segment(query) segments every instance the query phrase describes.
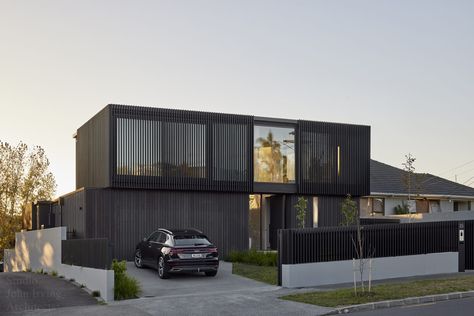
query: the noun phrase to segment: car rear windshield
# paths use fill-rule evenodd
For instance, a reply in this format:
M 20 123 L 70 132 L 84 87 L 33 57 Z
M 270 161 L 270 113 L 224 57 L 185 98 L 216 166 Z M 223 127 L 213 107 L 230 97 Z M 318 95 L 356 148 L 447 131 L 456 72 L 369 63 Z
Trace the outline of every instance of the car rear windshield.
M 175 245 L 178 246 L 194 246 L 205 245 L 209 245 L 211 244 L 204 235 L 178 235 L 178 236 L 174 236 Z

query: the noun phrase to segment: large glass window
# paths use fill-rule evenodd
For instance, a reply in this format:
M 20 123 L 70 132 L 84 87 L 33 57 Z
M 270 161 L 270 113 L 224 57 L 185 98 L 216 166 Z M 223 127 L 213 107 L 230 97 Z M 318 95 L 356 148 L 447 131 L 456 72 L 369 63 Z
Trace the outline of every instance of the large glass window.
M 254 133 L 254 181 L 258 182 L 281 183 L 295 183 L 295 128 L 262 126 L 255 126 Z

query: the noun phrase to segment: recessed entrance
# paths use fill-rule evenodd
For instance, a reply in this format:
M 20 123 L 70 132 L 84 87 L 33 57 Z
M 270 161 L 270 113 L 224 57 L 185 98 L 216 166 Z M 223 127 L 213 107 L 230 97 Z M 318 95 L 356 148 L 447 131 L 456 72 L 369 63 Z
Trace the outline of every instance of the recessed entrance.
M 298 196 L 289 194 L 253 194 L 249 196 L 249 249 L 262 250 L 273 250 L 277 249 L 277 233 L 278 229 L 289 228 L 294 228 L 298 227 L 296 219 L 296 211 L 295 206 Z M 318 197 L 306 197 L 308 201 L 308 206 L 305 227 L 317 227 L 318 223 Z

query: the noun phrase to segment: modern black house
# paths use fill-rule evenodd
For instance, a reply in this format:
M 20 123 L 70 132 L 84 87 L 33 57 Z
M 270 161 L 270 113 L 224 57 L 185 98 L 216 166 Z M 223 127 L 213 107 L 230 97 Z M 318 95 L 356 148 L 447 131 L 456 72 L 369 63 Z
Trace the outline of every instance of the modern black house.
M 307 227 L 339 225 L 341 220 L 340 204 L 348 193 L 356 199 L 370 194 L 370 126 L 283 119 L 120 105 L 107 106 L 76 131 L 76 191 L 51 202 L 40 202 L 33 206 L 33 227 L 43 223 L 47 226 L 67 226 L 69 232 L 77 238 L 107 237 L 114 246 L 114 257 L 131 259 L 137 242 L 159 227 L 178 228 L 192 227 L 204 231 L 224 255 L 233 249 L 276 249 L 276 229 L 297 227 L 295 203 L 300 195 L 308 200 L 308 211 L 305 223 Z

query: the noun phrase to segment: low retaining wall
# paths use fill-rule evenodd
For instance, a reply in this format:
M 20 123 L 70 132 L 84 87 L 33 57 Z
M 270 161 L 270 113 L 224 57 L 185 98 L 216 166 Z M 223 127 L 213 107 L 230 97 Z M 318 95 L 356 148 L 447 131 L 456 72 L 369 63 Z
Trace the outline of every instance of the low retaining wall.
M 58 227 L 54 228 L 25 232 L 20 232 L 15 234 L 15 249 L 6 249 L 4 252 L 4 272 L 19 272 L 29 269 L 32 271 L 42 270 L 48 272 L 56 271 L 58 275 L 62 275 L 67 279 L 74 279 L 78 284 L 83 284 L 89 289 L 93 291 L 99 291 L 102 298 L 106 301 L 112 301 L 114 298 L 114 272 L 111 270 L 97 269 L 64 264 L 61 261 L 62 256 L 61 247 L 61 241 L 66 239 L 66 227 Z
M 393 257 L 372 258 L 372 280 L 376 280 L 405 277 L 458 272 L 458 258 L 459 256 L 457 252 L 447 252 L 443 253 L 437 253 L 417 255 Z M 306 287 L 335 284 L 348 283 L 353 282 L 353 260 L 339 261 L 297 264 L 282 264 L 282 286 L 287 288 Z M 365 279 L 368 280 L 368 263 L 365 270 Z M 356 275 L 357 280 L 360 277 Z

